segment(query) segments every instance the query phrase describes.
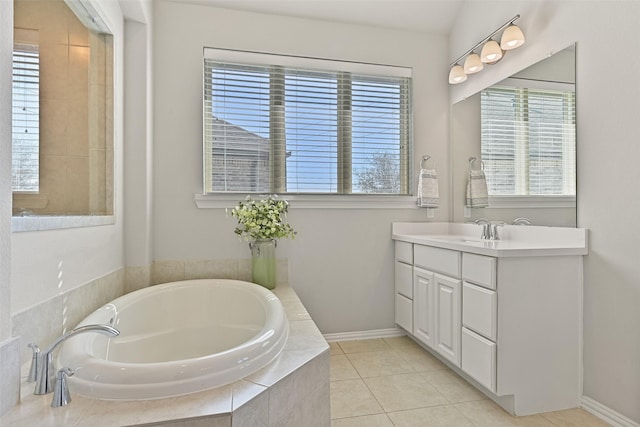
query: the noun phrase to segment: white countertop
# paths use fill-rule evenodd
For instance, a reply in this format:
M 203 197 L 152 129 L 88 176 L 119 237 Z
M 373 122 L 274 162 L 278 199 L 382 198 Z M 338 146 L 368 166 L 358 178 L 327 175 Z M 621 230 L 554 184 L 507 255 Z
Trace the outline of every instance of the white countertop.
M 482 233 L 482 226 L 474 224 L 448 223 L 392 223 L 392 239 L 412 243 L 496 257 L 555 256 L 587 255 L 588 251 L 587 229 L 579 228 L 528 226 L 518 226 L 506 225 L 497 229 L 501 240 L 482 240 L 480 237 Z

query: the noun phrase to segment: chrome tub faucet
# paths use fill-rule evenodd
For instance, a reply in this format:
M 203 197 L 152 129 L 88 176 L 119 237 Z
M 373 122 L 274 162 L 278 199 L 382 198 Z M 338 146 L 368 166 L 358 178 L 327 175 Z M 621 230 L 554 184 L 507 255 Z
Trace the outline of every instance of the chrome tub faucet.
M 34 356 L 31 371 L 35 372 L 35 384 L 34 395 L 40 395 L 47 394 L 53 392 L 56 378 L 55 369 L 52 354 L 55 349 L 62 343 L 68 339 L 76 335 L 87 332 L 97 332 L 112 337 L 118 336 L 121 333 L 116 329 L 108 325 L 99 324 L 87 325 L 76 328 L 56 339 L 52 345 L 45 352 L 40 352 L 34 344 L 29 345 L 34 351 Z

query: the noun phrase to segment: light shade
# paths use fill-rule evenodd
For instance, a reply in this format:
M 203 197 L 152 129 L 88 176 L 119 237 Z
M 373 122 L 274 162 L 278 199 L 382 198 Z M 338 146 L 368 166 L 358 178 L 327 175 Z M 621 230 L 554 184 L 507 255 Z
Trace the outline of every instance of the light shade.
M 497 42 L 493 40 L 489 40 L 482 48 L 480 57 L 482 62 L 490 64 L 494 63 L 500 60 L 503 56 L 503 52 Z
M 504 30 L 502 36 L 500 46 L 503 50 L 509 50 L 514 49 L 523 45 L 525 41 L 524 34 L 518 26 L 512 24 Z
M 457 84 L 466 81 L 467 77 L 462 66 L 457 64 L 451 68 L 449 75 L 449 83 L 452 84 Z
M 485 67 L 481 60 L 478 54 L 472 52 L 466 59 L 464 65 L 464 72 L 467 74 L 471 74 L 476 73 L 480 71 Z

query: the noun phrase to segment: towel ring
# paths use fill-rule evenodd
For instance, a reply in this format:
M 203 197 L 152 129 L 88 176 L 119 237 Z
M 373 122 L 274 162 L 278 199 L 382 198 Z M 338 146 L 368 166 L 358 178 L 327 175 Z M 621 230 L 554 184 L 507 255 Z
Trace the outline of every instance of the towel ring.
M 469 159 L 470 169 L 473 170 L 473 166 L 475 161 L 478 160 L 476 157 L 470 157 Z M 483 171 L 484 171 L 484 161 L 480 160 L 480 170 Z
M 424 155 L 421 159 L 420 165 L 420 169 L 425 169 L 425 163 L 431 159 L 431 156 L 427 155 Z

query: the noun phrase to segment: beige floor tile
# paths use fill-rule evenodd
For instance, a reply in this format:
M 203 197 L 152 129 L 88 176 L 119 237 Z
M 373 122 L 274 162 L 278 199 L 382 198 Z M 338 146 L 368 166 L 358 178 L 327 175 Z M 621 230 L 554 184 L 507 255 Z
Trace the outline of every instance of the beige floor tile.
M 555 426 L 562 427 L 607 427 L 610 425 L 581 408 L 572 409 L 550 412 L 540 414 L 545 418 L 552 422 Z
M 445 397 L 441 394 L 420 374 L 416 373 L 407 374 L 367 378 L 364 380 L 367 385 L 386 412 L 427 407 L 441 405 L 449 403 Z
M 478 401 L 456 404 L 453 406 L 457 409 L 477 427 L 555 427 L 552 423 L 541 415 L 536 415 L 516 417 L 509 414 L 493 402 L 489 400 Z
M 379 414 L 375 415 L 372 415 L 340 419 L 336 420 L 332 420 L 331 427 L 394 427 L 394 424 L 391 422 L 386 414 Z
M 408 346 L 402 349 L 394 349 L 398 355 L 410 365 L 415 372 L 424 372 L 442 370 L 449 370 L 449 368 L 426 350 L 420 347 L 416 343 L 415 347 Z
M 391 412 L 387 414 L 392 421 L 395 427 L 473 427 L 473 424 L 463 415 L 451 405 L 441 406 L 408 410 L 405 411 Z
M 384 338 L 384 341 L 393 349 L 403 348 L 410 347 L 419 347 L 419 345 L 412 339 L 405 335 L 405 336 L 394 337 Z
M 451 403 L 457 403 L 481 400 L 485 399 L 484 395 L 456 374 L 448 370 L 441 370 L 422 373 L 423 376 Z
M 345 354 L 364 352 L 377 351 L 391 350 L 390 349 L 386 342 L 381 338 L 375 339 L 357 340 L 347 341 L 343 341 L 337 342 Z
M 330 355 L 337 355 L 344 354 L 344 353 L 341 348 L 337 342 L 329 342 L 330 350 Z
M 409 364 L 399 356 L 397 352 L 387 351 L 381 351 L 377 352 L 354 353 L 346 355 L 362 378 L 410 373 L 415 372 Z
M 330 383 L 331 405 L 331 419 L 352 417 L 362 415 L 367 415 L 378 414 L 383 412 L 382 408 L 369 389 L 361 379 L 354 380 L 336 381 Z
M 354 379 L 358 379 L 360 378 L 357 372 L 345 354 L 339 354 L 337 355 L 330 355 L 330 381 L 334 381 Z

